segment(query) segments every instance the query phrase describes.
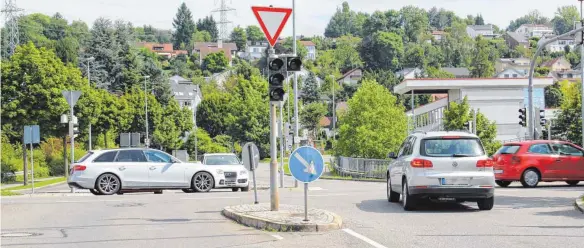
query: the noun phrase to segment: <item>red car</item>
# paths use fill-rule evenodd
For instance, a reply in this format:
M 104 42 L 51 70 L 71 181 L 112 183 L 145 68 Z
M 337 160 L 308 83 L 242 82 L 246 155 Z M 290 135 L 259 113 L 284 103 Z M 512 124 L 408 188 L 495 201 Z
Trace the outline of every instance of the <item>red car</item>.
M 577 185 L 580 181 L 584 181 L 584 149 L 568 142 L 540 140 L 528 141 L 508 143 L 501 147 L 492 157 L 495 163 L 494 168 L 496 183 L 502 187 L 507 187 L 514 181 L 520 181 L 524 187 L 536 187 L 539 182 L 564 181 L 572 186 Z

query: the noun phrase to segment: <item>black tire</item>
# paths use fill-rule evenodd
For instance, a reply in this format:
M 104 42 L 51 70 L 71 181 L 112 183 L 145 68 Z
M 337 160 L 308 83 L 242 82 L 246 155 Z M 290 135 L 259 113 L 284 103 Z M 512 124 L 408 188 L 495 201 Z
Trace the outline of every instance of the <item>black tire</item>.
M 195 192 L 194 189 L 190 188 L 188 189 L 183 189 L 181 190 L 185 193 L 194 193 Z
M 206 172 L 198 172 L 193 176 L 192 183 L 192 188 L 193 188 L 195 192 L 209 192 L 214 186 L 214 179 L 212 175 L 210 173 Z
M 495 181 L 498 186 L 505 188 L 509 186 L 512 182 L 510 181 L 505 181 L 497 180 Z
M 234 192 L 236 192 L 240 189 L 238 188 L 232 188 L 233 193 Z
M 393 202 L 394 203 L 399 202 L 400 198 L 400 194 L 392 190 L 390 177 L 388 175 L 387 182 L 387 198 L 389 202 Z
M 90 189 L 90 192 L 94 195 L 102 195 L 100 192 L 94 189 Z
M 119 195 L 123 195 L 125 193 L 120 192 L 116 193 Z
M 523 173 L 520 180 L 523 187 L 530 188 L 535 188 L 538 184 L 541 179 L 541 177 L 538 171 L 534 169 L 528 169 L 523 172 Z
M 242 190 L 240 191 L 244 192 L 248 192 L 250 188 L 249 189 L 249 185 L 240 189 Z
M 416 204 L 415 198 L 409 194 L 409 192 L 407 184 L 405 177 L 403 181 L 402 192 L 402 201 L 403 209 L 406 211 L 411 211 L 415 209 L 414 205 Z
M 494 204 L 494 197 L 490 197 L 490 198 L 481 199 L 477 201 L 477 203 L 479 210 L 490 210 L 493 208 Z
M 574 186 L 578 185 L 580 181 L 576 181 L 572 180 L 573 181 L 566 181 L 567 184 L 571 186 Z
M 98 192 L 103 195 L 110 195 L 117 194 L 121 189 L 121 180 L 115 175 L 110 173 L 106 173 L 99 176 L 96 181 L 96 187 Z
M 163 190 L 157 190 L 153 192 L 155 193 L 153 194 L 163 194 Z

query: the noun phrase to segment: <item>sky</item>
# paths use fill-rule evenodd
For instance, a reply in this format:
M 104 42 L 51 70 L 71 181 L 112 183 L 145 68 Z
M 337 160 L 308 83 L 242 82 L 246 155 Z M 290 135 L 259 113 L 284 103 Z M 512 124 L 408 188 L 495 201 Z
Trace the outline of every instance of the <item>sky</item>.
M 68 20 L 84 20 L 90 27 L 94 20 L 100 17 L 104 17 L 114 20 L 121 19 L 131 22 L 134 26 L 151 25 L 157 28 L 171 29 L 173 19 L 180 4 L 184 1 L 192 12 L 195 20 L 213 14 L 217 21 L 220 13 L 212 12 L 220 6 L 220 0 L 16 0 L 18 7 L 24 9 L 24 13 L 28 14 L 40 12 L 49 15 L 59 12 Z M 579 0 L 432 0 L 347 0 L 352 10 L 370 13 L 376 10 L 399 9 L 406 5 L 412 5 L 426 9 L 430 9 L 434 6 L 454 11 L 457 15 L 461 16 L 482 14 L 486 23 L 492 23 L 502 28 L 506 28 L 510 22 L 526 14 L 531 10 L 538 10 L 546 16 L 552 18 L 557 8 L 564 5 L 579 5 Z M 337 8 L 341 7 L 343 0 L 296 0 L 296 34 L 306 36 L 323 35 L 325 27 Z M 259 25 L 251 10 L 251 6 L 259 6 L 292 7 L 292 0 L 226 0 L 227 5 L 235 10 L 228 13 L 228 19 L 232 22 L 229 26 L 229 30 L 236 26 Z M 292 18 L 290 18 L 281 36 L 292 36 Z

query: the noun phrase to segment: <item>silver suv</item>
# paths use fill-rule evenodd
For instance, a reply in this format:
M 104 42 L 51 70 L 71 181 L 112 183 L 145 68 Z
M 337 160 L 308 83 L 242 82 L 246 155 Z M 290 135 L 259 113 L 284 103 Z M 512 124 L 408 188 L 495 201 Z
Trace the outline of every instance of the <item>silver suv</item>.
M 401 197 L 403 208 L 407 211 L 414 209 L 421 199 L 462 202 L 469 201 L 477 202 L 479 210 L 492 210 L 494 203 L 494 188 L 495 182 L 493 168 L 493 162 L 487 155 L 479 139 L 476 135 L 464 132 L 415 132 L 407 137 L 401 146 L 398 154 L 390 153 L 389 157 L 393 159 L 387 171 L 387 197 L 389 202 L 399 202 Z

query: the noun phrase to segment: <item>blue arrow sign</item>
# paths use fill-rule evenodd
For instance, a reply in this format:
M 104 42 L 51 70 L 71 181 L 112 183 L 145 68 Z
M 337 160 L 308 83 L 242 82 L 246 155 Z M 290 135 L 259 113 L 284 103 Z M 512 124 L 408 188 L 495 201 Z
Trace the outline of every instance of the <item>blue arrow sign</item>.
M 316 149 L 312 147 L 307 146 L 297 148 L 290 156 L 289 161 L 289 168 L 292 175 L 296 180 L 306 183 L 312 182 L 318 179 L 322 174 L 324 170 L 324 160 L 320 152 Z

